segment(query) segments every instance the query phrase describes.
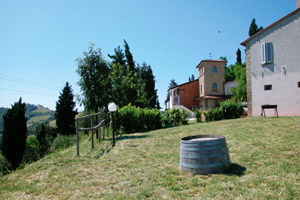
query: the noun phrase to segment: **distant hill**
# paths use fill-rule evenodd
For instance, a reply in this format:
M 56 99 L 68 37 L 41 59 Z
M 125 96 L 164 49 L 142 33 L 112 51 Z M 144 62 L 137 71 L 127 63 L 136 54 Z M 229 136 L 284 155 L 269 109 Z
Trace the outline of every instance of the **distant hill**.
M 50 122 L 54 120 L 54 111 L 53 111 L 48 108 L 41 106 L 43 105 L 38 105 L 26 104 L 26 111 L 25 116 L 26 116 L 28 121 L 27 122 L 28 135 L 32 134 L 36 125 L 40 123 L 49 124 Z M 0 107 L 0 134 L 4 133 L 3 132 L 3 115 L 7 112 L 8 108 L 6 108 Z

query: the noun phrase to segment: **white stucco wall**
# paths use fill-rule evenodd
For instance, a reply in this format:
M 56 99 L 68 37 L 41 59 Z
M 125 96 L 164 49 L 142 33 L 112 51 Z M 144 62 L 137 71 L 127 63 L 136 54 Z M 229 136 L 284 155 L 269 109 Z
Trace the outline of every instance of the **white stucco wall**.
M 224 85 L 225 91 L 225 95 L 234 95 L 230 93 L 230 89 L 233 88 L 237 88 L 238 84 L 236 80 L 232 81 L 230 81 L 225 83 Z
M 253 39 L 250 42 L 251 65 L 252 97 L 252 116 L 259 116 L 261 113 L 261 105 L 266 104 L 274 104 L 278 105 L 279 116 L 300 116 L 300 88 L 298 88 L 298 82 L 300 82 L 300 11 L 282 22 L 273 27 L 269 30 Z M 273 48 L 273 63 L 264 65 L 261 64 L 261 42 L 272 42 Z M 272 85 L 272 90 L 266 91 L 264 89 L 264 85 L 268 85 Z M 273 115 L 273 110 L 269 110 L 265 113 L 268 115 Z

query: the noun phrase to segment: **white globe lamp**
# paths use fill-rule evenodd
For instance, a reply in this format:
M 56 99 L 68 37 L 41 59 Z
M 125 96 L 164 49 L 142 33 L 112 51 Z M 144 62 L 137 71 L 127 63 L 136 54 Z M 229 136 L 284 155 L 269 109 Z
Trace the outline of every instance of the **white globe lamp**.
M 114 112 L 118 109 L 117 108 L 116 104 L 112 102 L 113 103 L 109 103 L 108 108 L 109 112 Z

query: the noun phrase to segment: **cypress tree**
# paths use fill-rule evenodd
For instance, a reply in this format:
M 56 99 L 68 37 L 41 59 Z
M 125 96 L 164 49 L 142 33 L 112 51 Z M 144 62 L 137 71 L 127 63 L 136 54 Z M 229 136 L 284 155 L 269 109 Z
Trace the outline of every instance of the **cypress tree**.
M 238 49 L 236 53 L 237 57 L 236 58 L 236 64 L 237 64 L 241 65 L 242 63 L 241 56 L 241 52 L 239 48 Z
M 37 126 L 35 130 L 35 134 L 37 139 L 39 142 L 39 153 L 41 158 L 45 156 L 44 155 L 48 152 L 50 148 L 50 144 L 49 137 L 48 137 L 45 125 L 42 122 L 42 124 Z
M 126 40 L 124 40 L 125 54 L 126 59 L 128 67 L 129 66 L 131 70 L 131 71 L 135 71 L 135 63 L 133 59 L 132 52 L 131 54 L 130 49 L 128 43 L 127 44 Z
M 153 108 L 156 106 L 157 96 L 157 90 L 155 90 L 155 78 L 154 76 L 150 65 L 148 65 L 144 62 L 140 68 L 138 70 L 140 74 L 142 80 L 145 84 L 146 100 L 146 101 L 143 107 Z
M 120 65 L 125 67 L 126 63 L 125 56 L 122 49 L 121 49 L 119 45 L 118 47 L 114 49 L 114 55 L 110 55 L 110 54 L 107 55 L 111 58 L 113 63 L 116 64 L 120 64 Z
M 250 37 L 259 31 L 263 29 L 262 25 L 259 29 L 257 25 L 256 26 L 256 22 L 255 18 L 253 18 L 249 28 L 249 33 L 248 33 Z
M 75 134 L 76 129 L 75 126 L 75 117 L 77 113 L 77 110 L 74 110 L 76 105 L 77 104 L 73 101 L 74 97 L 72 89 L 68 82 L 66 82 L 66 84 L 64 88 L 63 89 L 62 93 L 60 93 L 59 99 L 56 103 L 56 107 L 55 116 L 57 129 L 58 133 L 60 133 L 64 135 L 71 135 Z
M 25 116 L 26 109 L 25 104 L 26 103 L 22 103 L 22 97 L 21 99 L 20 97 L 19 102 L 14 103 L 12 106 L 3 117 L 4 127 L 2 143 L 2 150 L 3 154 L 7 160 L 11 163 L 12 169 L 14 169 L 18 167 L 18 166 L 21 162 L 25 151 L 27 134 L 26 136 L 27 130 L 27 124 L 26 126 L 27 119 Z
M 191 81 L 194 81 L 195 79 L 194 75 L 191 76 Z

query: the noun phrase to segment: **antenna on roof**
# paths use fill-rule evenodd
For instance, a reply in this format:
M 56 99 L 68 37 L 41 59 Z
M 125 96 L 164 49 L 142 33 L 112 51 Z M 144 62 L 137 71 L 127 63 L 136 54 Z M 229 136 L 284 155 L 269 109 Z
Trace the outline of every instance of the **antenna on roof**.
M 209 54 L 209 58 L 211 61 L 212 57 L 212 54 L 210 52 Z

